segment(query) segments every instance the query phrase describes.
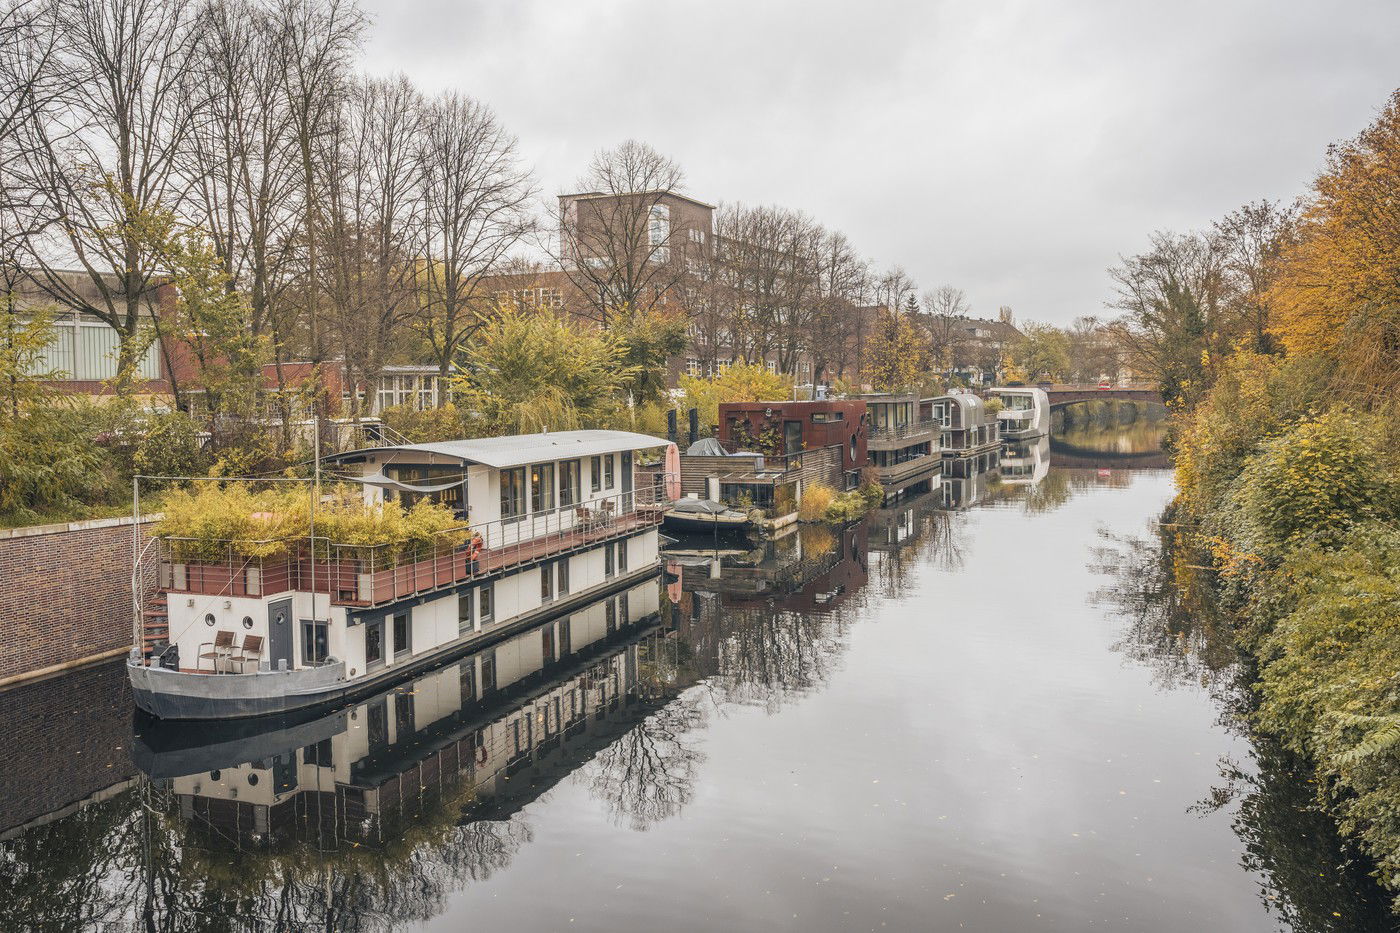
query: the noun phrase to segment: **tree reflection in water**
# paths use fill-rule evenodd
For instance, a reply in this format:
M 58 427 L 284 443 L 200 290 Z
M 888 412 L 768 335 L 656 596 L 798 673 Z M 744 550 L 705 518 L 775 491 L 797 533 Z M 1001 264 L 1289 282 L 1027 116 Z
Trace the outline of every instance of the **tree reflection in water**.
M 1190 686 L 1206 689 L 1218 705 L 1221 725 L 1248 740 L 1248 761 L 1221 760 L 1221 783 L 1190 809 L 1202 815 L 1232 808 L 1231 825 L 1244 846 L 1240 864 L 1259 878 L 1259 898 L 1283 929 L 1303 933 L 1393 929 L 1389 900 L 1370 877 L 1371 863 L 1342 842 L 1330 817 L 1318 807 L 1307 765 L 1268 736 L 1250 729 L 1248 717 L 1253 703 L 1248 660 L 1233 645 L 1228 618 L 1216 607 L 1203 557 L 1189 547 L 1169 508 L 1151 537 L 1105 539 L 1090 568 L 1110 579 L 1096 596 L 1096 603 L 1115 612 L 1125 624 L 1115 648 L 1135 663 L 1150 667 L 1161 690 Z

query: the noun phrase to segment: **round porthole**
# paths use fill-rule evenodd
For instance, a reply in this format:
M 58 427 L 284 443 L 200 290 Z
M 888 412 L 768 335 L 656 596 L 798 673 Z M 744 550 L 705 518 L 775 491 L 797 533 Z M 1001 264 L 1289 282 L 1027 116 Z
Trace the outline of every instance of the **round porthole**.
M 221 772 L 218 770 L 214 770 L 209 773 L 210 779 L 214 781 L 220 781 Z
M 280 626 L 285 623 L 286 619 L 285 613 L 279 611 L 274 618 L 275 623 Z
M 216 616 L 212 613 L 207 613 L 204 618 L 205 624 L 211 627 L 216 624 Z
M 254 626 L 254 622 L 251 616 L 244 616 L 242 620 L 242 624 L 245 629 L 250 629 Z
M 248 782 L 250 786 L 256 786 L 259 781 L 259 776 L 256 774 L 248 774 Z

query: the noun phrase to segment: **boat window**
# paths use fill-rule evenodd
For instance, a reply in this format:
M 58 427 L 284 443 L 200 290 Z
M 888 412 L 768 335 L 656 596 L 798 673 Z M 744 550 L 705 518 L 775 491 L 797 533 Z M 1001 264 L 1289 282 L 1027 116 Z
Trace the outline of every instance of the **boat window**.
M 473 621 L 473 603 L 474 595 L 471 589 L 458 593 L 458 613 L 459 635 L 472 630 L 474 626 Z
M 557 562 L 557 591 L 559 595 L 568 595 L 570 586 L 569 565 L 569 558 L 564 558 Z
M 542 632 L 542 651 L 543 663 L 548 664 L 554 662 L 556 658 L 555 651 L 555 633 L 553 625 L 547 625 Z
M 328 635 L 328 623 L 324 621 L 302 620 L 302 663 L 307 664 L 315 664 L 323 661 L 329 656 Z
M 590 458 L 590 487 L 592 492 L 598 492 L 601 490 L 602 476 L 602 468 L 601 464 L 602 458 L 598 456 L 594 456 Z
M 393 651 L 396 658 L 406 654 L 411 651 L 411 633 L 410 616 L 408 612 L 394 614 L 392 623 Z
M 611 578 L 615 572 L 615 562 L 614 549 L 609 545 L 604 547 L 605 578 Z
M 478 617 L 483 625 L 492 621 L 494 600 L 494 583 L 487 583 L 478 588 L 479 597 L 478 612 Z
M 603 458 L 604 487 L 608 489 L 614 488 L 616 480 L 615 475 L 615 460 L 614 456 L 610 454 Z
M 380 619 L 365 625 L 365 654 L 367 666 L 383 661 L 383 620 Z
M 525 512 L 525 471 L 524 467 L 500 470 L 500 507 L 502 520 L 520 518 Z
M 540 566 L 540 587 L 541 603 L 544 604 L 552 601 L 554 597 L 554 590 L 555 576 L 552 566 L 546 564 Z
M 553 463 L 532 465 L 530 478 L 531 488 L 531 509 L 535 512 L 544 512 L 554 510 L 555 492 L 554 482 L 555 468 Z
M 580 461 L 576 460 L 562 461 L 559 465 L 559 506 L 564 507 L 578 504 L 581 500 L 581 490 Z

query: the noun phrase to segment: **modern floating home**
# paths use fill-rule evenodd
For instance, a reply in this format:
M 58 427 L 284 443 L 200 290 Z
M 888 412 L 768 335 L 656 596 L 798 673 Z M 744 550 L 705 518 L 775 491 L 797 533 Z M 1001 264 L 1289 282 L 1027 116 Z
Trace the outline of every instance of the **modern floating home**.
M 246 542 L 227 542 L 226 557 L 210 559 L 207 545 L 194 560 L 180 540 L 159 539 L 159 596 L 137 616 L 138 638 L 127 666 L 136 702 L 146 712 L 165 719 L 216 719 L 282 713 L 368 695 L 467 651 L 627 588 L 658 569 L 658 525 L 668 504 L 680 495 L 675 478 L 654 470 L 638 485 L 637 453 L 668 446 L 665 440 L 629 432 L 590 430 L 370 448 L 326 458 L 340 480 L 361 484 L 366 511 L 391 497 L 409 505 L 423 497 L 450 507 L 463 524 L 410 548 L 366 545 L 320 537 L 277 549 L 275 557 L 247 557 Z M 163 626 L 165 637 L 152 644 L 141 626 Z
M 862 397 L 866 401 L 869 426 L 868 446 L 870 462 L 887 494 L 892 494 L 936 480 L 941 470 L 941 423 L 934 415 L 934 399 L 920 399 L 917 395 L 869 394 Z
M 1002 438 L 1012 440 L 1027 440 L 1050 435 L 1050 405 L 1048 395 L 1043 388 L 1032 386 L 995 387 L 989 391 L 989 397 L 1000 401 L 1003 407 L 997 414 Z
M 944 458 L 963 458 L 997 448 L 1000 443 L 999 420 L 990 416 L 983 400 L 972 392 L 955 390 L 947 395 L 937 397 L 930 402 L 934 419 L 940 424 L 940 446 Z
M 680 458 L 681 489 L 684 496 L 768 509 L 781 516 L 795 511 L 805 489 L 816 482 L 840 491 L 858 487 L 861 469 L 868 464 L 866 406 L 862 400 L 822 400 L 808 401 L 769 401 L 721 403 L 717 435 L 690 446 Z

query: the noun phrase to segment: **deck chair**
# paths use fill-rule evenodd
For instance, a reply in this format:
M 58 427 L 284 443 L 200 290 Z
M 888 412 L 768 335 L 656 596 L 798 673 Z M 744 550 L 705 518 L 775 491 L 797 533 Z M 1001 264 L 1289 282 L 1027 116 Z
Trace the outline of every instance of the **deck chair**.
M 197 668 L 201 666 L 203 659 L 210 659 L 213 672 L 220 673 L 220 661 L 228 661 L 233 654 L 235 633 L 231 630 L 221 630 L 216 633 L 215 641 L 201 644 L 197 664 Z
M 229 665 L 238 664 L 240 673 L 246 673 L 246 663 L 251 662 L 261 662 L 263 650 L 263 636 L 257 635 L 249 635 L 244 640 L 241 650 L 230 656 Z

